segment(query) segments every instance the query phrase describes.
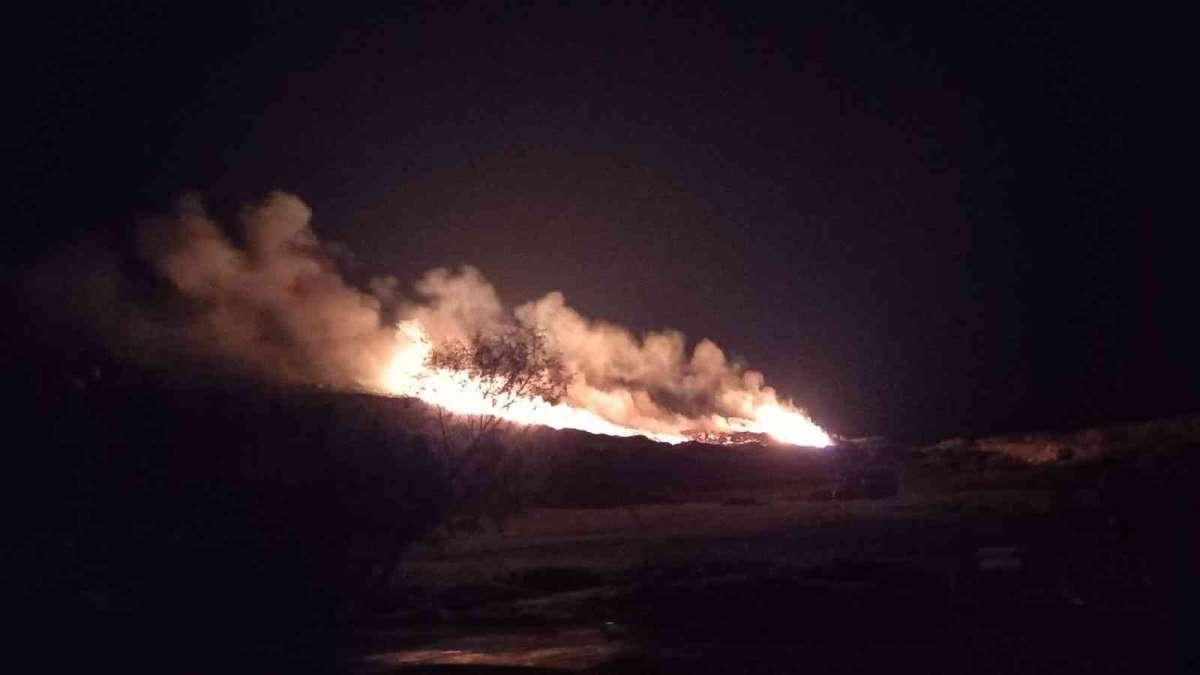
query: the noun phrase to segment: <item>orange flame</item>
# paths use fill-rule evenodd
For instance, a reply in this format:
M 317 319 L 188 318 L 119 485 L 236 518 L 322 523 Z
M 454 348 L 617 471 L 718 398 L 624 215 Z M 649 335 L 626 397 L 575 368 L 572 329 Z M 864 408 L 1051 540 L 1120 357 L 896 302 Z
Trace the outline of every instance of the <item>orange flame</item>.
M 434 346 L 418 321 L 411 320 L 397 324 L 399 346 L 382 375 L 381 388 L 389 394 L 414 397 L 457 414 L 470 415 L 493 415 L 502 419 L 525 425 L 541 425 L 557 429 L 575 429 L 593 433 L 620 436 L 643 435 L 660 442 L 678 443 L 690 440 L 681 431 L 667 432 L 631 428 L 615 423 L 588 409 L 570 406 L 565 403 L 551 404 L 536 398 L 520 398 L 502 403 L 487 397 L 485 384 L 462 372 L 428 367 L 428 358 Z M 755 406 L 749 419 L 716 417 L 711 421 L 722 431 L 739 431 L 764 433 L 781 442 L 812 447 L 824 447 L 833 443 L 828 434 L 800 411 L 775 403 Z

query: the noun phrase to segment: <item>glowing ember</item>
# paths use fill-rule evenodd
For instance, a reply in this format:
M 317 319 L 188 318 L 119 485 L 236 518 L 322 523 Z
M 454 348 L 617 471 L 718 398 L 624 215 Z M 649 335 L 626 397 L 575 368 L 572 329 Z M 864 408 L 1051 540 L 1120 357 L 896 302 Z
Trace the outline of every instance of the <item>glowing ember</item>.
M 383 376 L 382 388 L 390 394 L 415 397 L 457 414 L 472 415 L 490 415 L 521 424 L 542 425 L 557 429 L 571 428 L 598 434 L 625 436 L 643 435 L 658 441 L 678 443 L 690 440 L 682 431 L 668 432 L 630 428 L 613 422 L 590 410 L 571 406 L 564 403 L 550 404 L 538 398 L 522 397 L 501 403 L 484 394 L 489 388 L 465 373 L 444 369 L 433 369 L 426 364 L 434 347 L 418 321 L 402 321 L 397 327 L 400 334 L 400 344 Z M 826 447 L 832 442 L 828 435 L 801 412 L 773 403 L 755 407 L 749 419 L 713 417 L 710 422 L 721 431 L 764 433 L 781 442 L 814 447 Z

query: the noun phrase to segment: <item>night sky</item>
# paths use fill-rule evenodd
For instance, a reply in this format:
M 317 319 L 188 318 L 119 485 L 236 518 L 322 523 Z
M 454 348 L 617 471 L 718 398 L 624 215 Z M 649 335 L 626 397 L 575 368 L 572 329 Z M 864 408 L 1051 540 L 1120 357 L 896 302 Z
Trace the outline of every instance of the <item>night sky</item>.
M 276 187 L 296 193 L 314 208 L 317 233 L 356 252 L 355 276 L 387 272 L 409 281 L 435 266 L 476 265 L 511 305 L 557 289 L 581 312 L 640 330 L 677 328 L 693 339 L 708 337 L 750 363 L 833 432 L 924 436 L 1048 429 L 1200 410 L 1200 365 L 1182 222 L 1158 197 L 1172 169 L 1171 88 L 1162 17 L 1036 2 L 936 3 L 808 4 L 806 11 L 694 5 L 569 10 L 518 5 L 369 12 L 340 3 L 317 11 L 292 3 L 238 11 L 113 3 L 82 10 L 35 9 L 9 21 L 17 36 L 5 46 L 10 98 L 6 154 L 16 176 L 7 186 L 5 265 L 24 264 L 95 228 L 125 229 L 140 215 L 168 208 L 183 191 L 199 190 L 220 216 Z

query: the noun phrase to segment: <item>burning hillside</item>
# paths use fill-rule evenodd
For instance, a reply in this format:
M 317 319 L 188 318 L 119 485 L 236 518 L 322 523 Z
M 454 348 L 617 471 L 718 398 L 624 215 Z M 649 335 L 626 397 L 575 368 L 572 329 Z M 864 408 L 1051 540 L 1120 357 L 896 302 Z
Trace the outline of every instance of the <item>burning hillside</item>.
M 300 199 L 280 192 L 244 209 L 232 233 L 208 216 L 196 199 L 183 200 L 175 214 L 146 222 L 138 232 L 135 263 L 162 283 L 153 297 L 131 292 L 127 261 L 109 261 L 110 253 L 92 252 L 82 290 L 62 282 L 61 275 L 42 275 L 43 291 L 60 294 L 63 287 L 86 299 L 91 320 L 119 351 L 142 358 L 206 360 L 271 379 L 415 397 L 458 414 L 489 414 L 515 422 L 622 436 L 643 435 L 672 443 L 698 437 L 714 440 L 736 439 L 746 434 L 765 434 L 784 443 L 822 447 L 831 443 L 830 436 L 790 401 L 781 399 L 760 373 L 728 360 L 718 345 L 704 338 L 689 350 L 685 336 L 672 330 L 637 335 L 622 327 L 582 316 L 558 290 L 509 310 L 502 305 L 493 286 L 473 267 L 431 270 L 416 282 L 416 299 L 400 297 L 395 277 L 372 278 L 365 291 L 347 281 L 337 270 L 338 251 L 320 242 L 311 228 L 311 211 Z M 492 374 L 461 369 L 433 357 L 448 345 L 475 345 L 517 333 L 537 336 L 541 348 L 563 374 L 553 397 L 536 390 L 515 389 Z M 545 364 L 522 364 L 536 376 L 546 375 Z

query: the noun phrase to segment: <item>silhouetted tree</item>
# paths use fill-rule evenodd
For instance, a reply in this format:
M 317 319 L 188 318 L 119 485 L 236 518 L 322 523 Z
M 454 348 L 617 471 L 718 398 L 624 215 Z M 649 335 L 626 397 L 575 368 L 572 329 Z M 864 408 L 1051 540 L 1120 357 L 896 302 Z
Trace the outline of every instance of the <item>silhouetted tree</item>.
M 427 364 L 431 368 L 456 373 L 463 388 L 476 390 L 489 407 L 489 411 L 475 414 L 455 414 L 441 407 L 436 408 L 437 436 L 448 479 L 455 493 L 456 513 L 447 523 L 447 530 L 477 529 L 479 518 L 487 516 L 500 530 L 508 516 L 521 508 L 527 472 L 533 464 L 513 450 L 512 433 L 506 441 L 497 431 L 513 427 L 504 420 L 503 412 L 522 401 L 538 400 L 551 405 L 559 403 L 571 378 L 560 359 L 549 349 L 544 335 L 535 328 L 520 326 L 485 334 L 479 333 L 467 341 L 453 341 L 439 345 L 430 354 Z

